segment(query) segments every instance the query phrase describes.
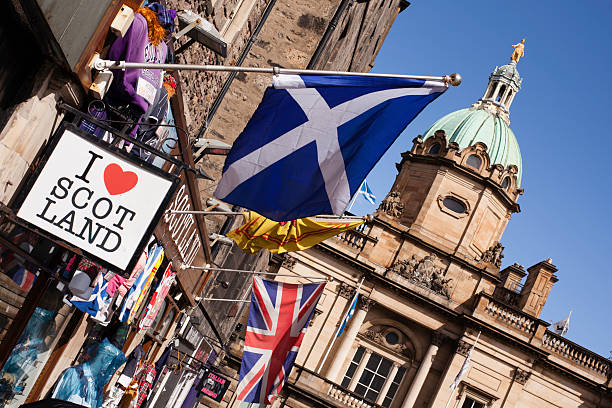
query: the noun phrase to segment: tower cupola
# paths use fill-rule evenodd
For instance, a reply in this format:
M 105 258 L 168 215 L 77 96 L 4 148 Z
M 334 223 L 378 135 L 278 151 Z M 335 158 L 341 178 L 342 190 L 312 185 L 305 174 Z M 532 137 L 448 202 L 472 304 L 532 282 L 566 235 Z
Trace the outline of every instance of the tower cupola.
M 485 109 L 499 116 L 508 124 L 510 123 L 509 118 L 509 109 L 517 92 L 520 90 L 522 81 L 517 69 L 517 64 L 519 60 L 524 54 L 524 38 L 520 43 L 513 45 L 515 49 L 511 57 L 511 62 L 500 67 L 496 67 L 489 77 L 489 82 L 484 94 L 473 107 L 480 109 Z

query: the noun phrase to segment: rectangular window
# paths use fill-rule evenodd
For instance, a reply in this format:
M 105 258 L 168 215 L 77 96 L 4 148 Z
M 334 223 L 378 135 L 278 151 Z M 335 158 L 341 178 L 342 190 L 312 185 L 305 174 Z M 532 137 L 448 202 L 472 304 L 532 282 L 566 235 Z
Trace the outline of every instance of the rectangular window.
M 469 397 L 466 397 L 461 408 L 484 408 L 484 404 L 480 402 L 478 402 Z
M 376 402 L 382 389 L 393 366 L 393 362 L 376 353 L 371 353 L 357 384 L 353 392 L 372 402 Z M 364 355 L 365 351 L 365 347 L 359 347 L 354 356 L 341 384 L 341 385 L 347 389 Z M 382 403 L 383 407 L 389 407 L 406 372 L 406 368 L 400 367 L 397 372 Z

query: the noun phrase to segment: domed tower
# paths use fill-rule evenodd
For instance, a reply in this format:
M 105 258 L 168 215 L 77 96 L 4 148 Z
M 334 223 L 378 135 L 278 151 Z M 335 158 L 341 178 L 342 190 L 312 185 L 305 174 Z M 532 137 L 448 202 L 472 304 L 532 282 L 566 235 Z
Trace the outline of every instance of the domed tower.
M 492 72 L 484 95 L 471 107 L 448 114 L 437 121 L 421 136 L 417 137 L 411 150 L 402 154 L 402 161 L 396 165 L 399 172 L 390 193 L 380 206 L 378 213 L 379 217 L 400 226 L 409 227 L 409 233 L 428 245 L 434 246 L 444 252 L 474 264 L 486 261 L 499 268 L 501 251 L 499 241 L 512 214 L 521 211 L 516 199 L 521 195 L 522 164 L 520 150 L 515 136 L 509 126 L 509 109 L 522 83 L 516 67 L 516 60 L 497 68 Z

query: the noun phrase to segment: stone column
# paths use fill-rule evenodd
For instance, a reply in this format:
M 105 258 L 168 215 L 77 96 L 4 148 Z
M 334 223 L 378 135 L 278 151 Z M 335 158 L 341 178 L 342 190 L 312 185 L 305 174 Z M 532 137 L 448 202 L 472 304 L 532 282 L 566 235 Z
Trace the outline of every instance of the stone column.
M 359 380 L 361 376 L 372 353 L 372 351 L 366 348 L 365 351 L 360 362 L 359 363 L 354 374 L 349 383 L 348 388 L 349 390 L 354 391 Z M 337 381 L 340 382 L 340 380 Z
M 402 408 L 413 408 L 420 391 L 430 370 L 434 358 L 443 340 L 443 336 L 437 332 L 432 333 L 432 340 L 422 360 L 418 370 L 402 404 Z
M 452 390 L 449 388 L 456 378 L 467 357 L 472 345 L 464 340 L 458 340 L 454 355 L 450 358 L 440 384 L 441 384 L 434 396 L 432 398 L 429 406 L 430 408 L 437 407 L 444 407 L 451 397 L 451 396 L 457 394 L 458 396 L 457 390 Z
M 392 368 L 385 381 L 377 399 L 376 402 L 378 405 L 382 405 L 392 383 L 398 371 L 400 364 L 394 361 Z
M 326 378 L 333 382 L 339 383 L 340 372 L 346 360 L 358 333 L 365 319 L 368 310 L 374 303 L 371 299 L 363 297 L 359 297 L 358 302 L 357 309 L 355 313 L 348 323 L 344 330 L 344 332 L 339 339 L 339 343 L 334 355 L 333 360 L 326 372 Z
M 493 94 L 491 98 L 491 99 L 496 100 L 496 99 L 501 88 L 501 82 L 497 82 L 494 93 Z

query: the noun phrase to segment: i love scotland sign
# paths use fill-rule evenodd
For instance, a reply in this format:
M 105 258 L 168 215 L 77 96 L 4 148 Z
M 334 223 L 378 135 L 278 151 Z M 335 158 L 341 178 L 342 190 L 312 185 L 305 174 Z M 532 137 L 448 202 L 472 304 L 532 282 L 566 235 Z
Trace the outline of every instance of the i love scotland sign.
M 17 213 L 18 217 L 68 243 L 81 249 L 94 260 L 110 267 L 129 273 L 178 184 L 178 178 L 117 151 L 70 125 L 64 125 L 56 134 L 52 149 L 20 207 Z

